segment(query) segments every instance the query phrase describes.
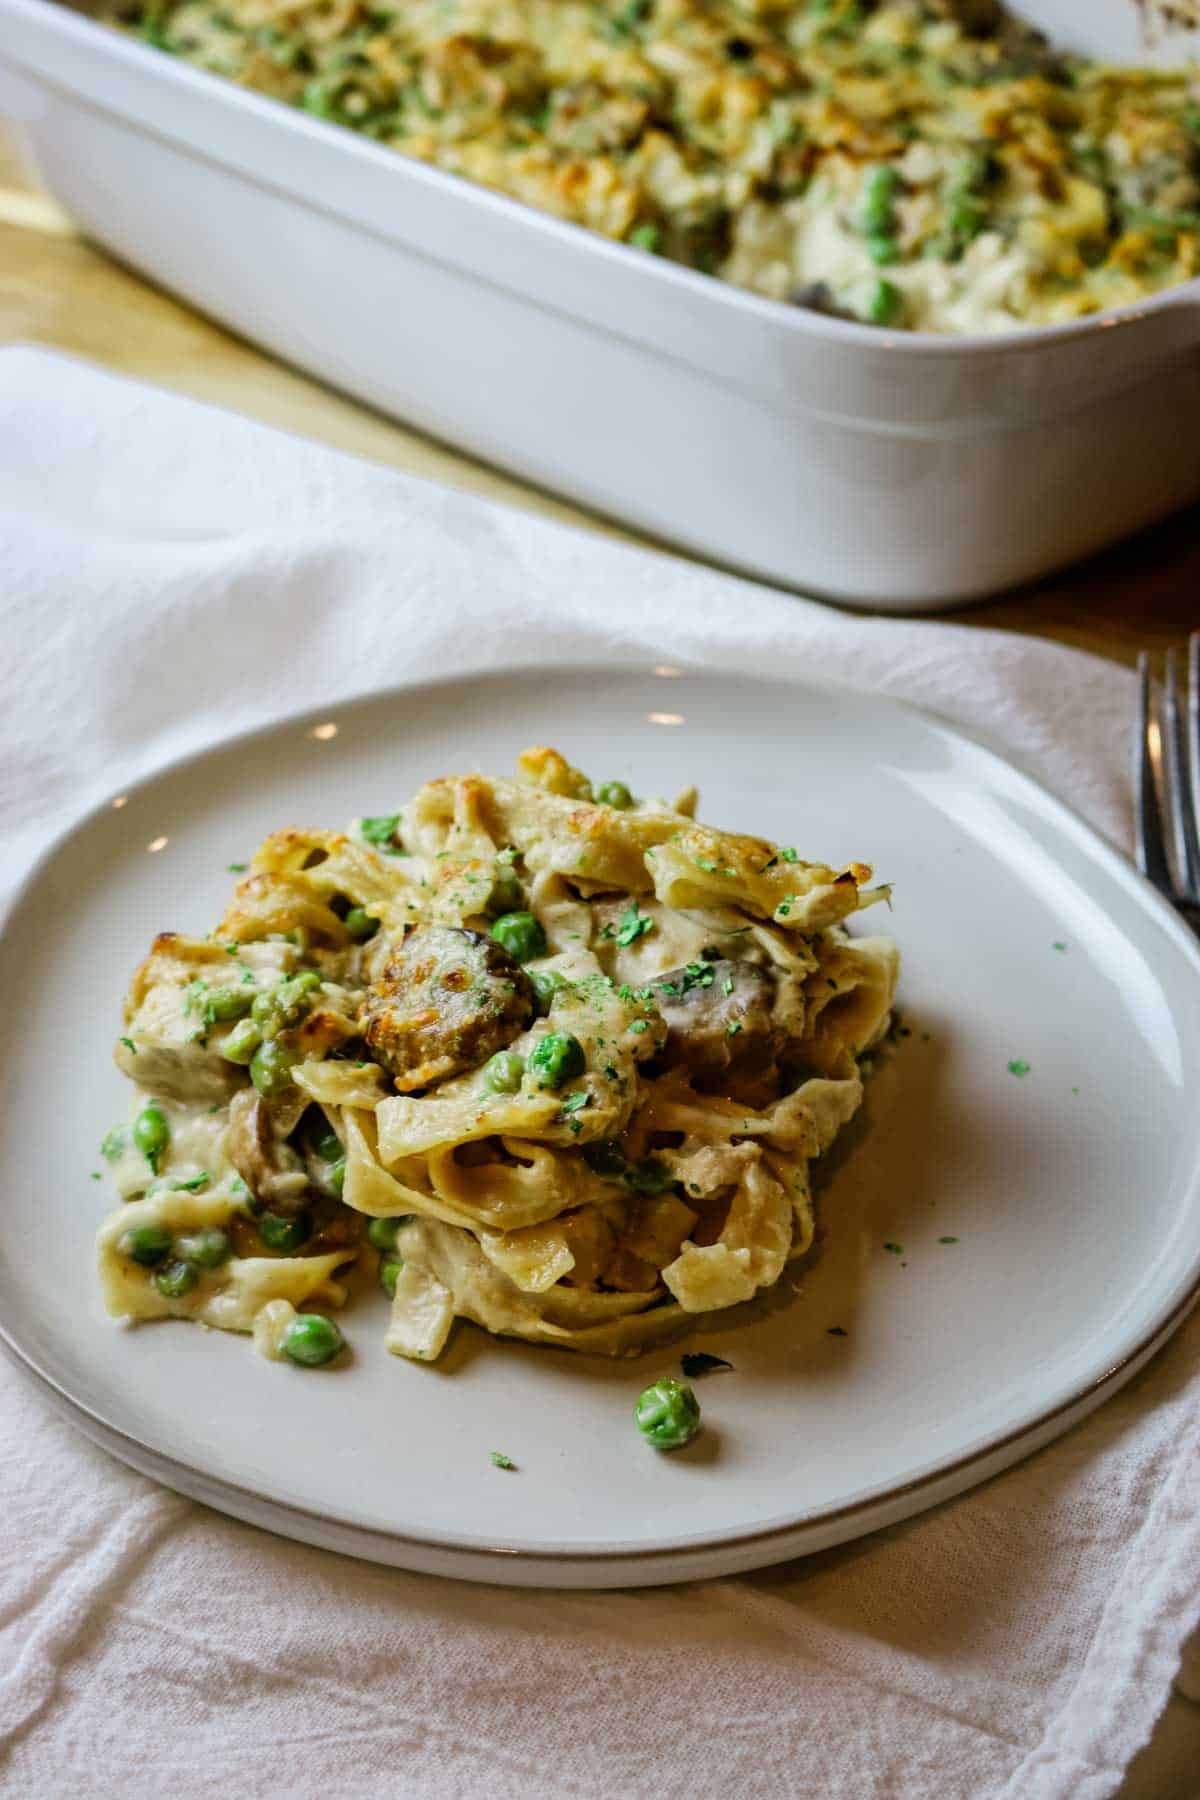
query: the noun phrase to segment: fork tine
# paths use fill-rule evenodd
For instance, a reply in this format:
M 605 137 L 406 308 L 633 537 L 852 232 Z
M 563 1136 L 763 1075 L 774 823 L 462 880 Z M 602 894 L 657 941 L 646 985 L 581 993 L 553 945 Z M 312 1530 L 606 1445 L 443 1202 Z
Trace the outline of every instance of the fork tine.
M 1162 713 L 1162 728 L 1165 739 L 1166 787 L 1174 863 L 1181 895 L 1188 898 L 1200 890 L 1200 853 L 1195 844 L 1188 763 L 1185 748 L 1186 720 L 1180 707 L 1176 651 L 1172 648 L 1166 652 L 1166 671 Z
M 1148 653 L 1142 651 L 1138 659 L 1139 690 L 1139 709 L 1135 756 L 1136 844 L 1138 866 L 1143 874 L 1168 898 L 1173 898 L 1173 886 L 1162 833 L 1156 778 L 1161 752 L 1161 736 L 1157 719 L 1154 714 Z

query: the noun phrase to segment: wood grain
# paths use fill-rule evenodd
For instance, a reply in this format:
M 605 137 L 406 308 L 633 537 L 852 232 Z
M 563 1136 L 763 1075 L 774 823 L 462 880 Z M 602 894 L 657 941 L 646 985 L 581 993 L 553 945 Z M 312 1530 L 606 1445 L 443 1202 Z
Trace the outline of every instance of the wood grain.
M 54 202 L 41 195 L 0 127 L 0 342 L 37 342 L 247 415 L 346 451 L 470 492 L 611 535 L 633 535 L 380 415 L 281 363 L 192 310 L 79 236 Z M 1130 663 L 1140 646 L 1165 647 L 1200 626 L 1200 509 L 1196 509 L 1055 578 L 996 600 L 941 615 L 968 625 L 999 628 L 1051 638 Z

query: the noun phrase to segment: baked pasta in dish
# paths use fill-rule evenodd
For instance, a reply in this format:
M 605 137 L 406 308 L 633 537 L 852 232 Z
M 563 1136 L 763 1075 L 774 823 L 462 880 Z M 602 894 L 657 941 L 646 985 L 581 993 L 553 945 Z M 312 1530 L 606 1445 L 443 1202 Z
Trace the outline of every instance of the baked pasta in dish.
M 436 1358 L 458 1316 L 497 1334 L 612 1355 L 634 1354 L 772 1286 L 813 1241 L 810 1168 L 861 1104 L 859 1059 L 888 1029 L 898 958 L 889 938 L 849 934 L 850 917 L 888 895 L 861 863 L 838 870 L 800 860 L 795 850 L 696 823 L 693 791 L 674 803 L 635 800 L 620 782 L 593 789 L 554 749 L 525 751 L 515 781 L 474 774 L 431 781 L 395 816 L 359 819 L 349 832 L 283 830 L 266 839 L 211 936 L 160 935 L 133 978 L 115 1060 L 139 1090 L 131 1117 L 103 1146 L 124 1203 L 100 1229 L 100 1270 L 109 1311 L 136 1319 L 175 1316 L 254 1335 L 263 1351 L 319 1362 L 324 1318 L 297 1309 L 338 1307 L 354 1272 L 376 1266 L 392 1300 L 387 1349 L 420 1360 Z
M 946 332 L 986 332 L 1061 321 L 1131 303 L 1196 275 L 1200 266 L 1200 110 L 1194 74 L 1108 67 L 1058 53 L 993 0 L 221 0 L 117 0 L 109 16 L 164 51 L 555 215 L 766 295 L 874 324 Z

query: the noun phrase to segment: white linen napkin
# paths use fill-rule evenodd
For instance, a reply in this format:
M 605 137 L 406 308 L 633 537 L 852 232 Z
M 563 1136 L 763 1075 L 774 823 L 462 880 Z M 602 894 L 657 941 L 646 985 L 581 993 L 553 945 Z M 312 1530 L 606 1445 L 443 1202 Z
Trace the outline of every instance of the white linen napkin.
M 637 1593 L 548 1595 L 455 1584 L 351 1562 L 237 1524 L 155 1486 L 89 1446 L 6 1366 L 0 1386 L 0 1784 L 35 1795 L 201 1796 L 540 1796 L 813 1795 L 825 1800 L 1054 1800 L 1111 1795 L 1163 1706 L 1200 1604 L 1200 1316 L 1140 1376 L 1068 1437 L 968 1496 L 861 1542 L 742 1579 Z M 1134 693 L 1126 671 L 1046 644 L 963 627 L 849 617 L 695 565 L 618 545 L 418 482 L 41 352 L 0 351 L 1 869 L 8 885 L 70 816 L 172 756 L 274 716 L 452 670 L 634 658 L 833 677 L 921 702 L 998 745 L 1120 843 L 1129 838 L 1127 739 Z

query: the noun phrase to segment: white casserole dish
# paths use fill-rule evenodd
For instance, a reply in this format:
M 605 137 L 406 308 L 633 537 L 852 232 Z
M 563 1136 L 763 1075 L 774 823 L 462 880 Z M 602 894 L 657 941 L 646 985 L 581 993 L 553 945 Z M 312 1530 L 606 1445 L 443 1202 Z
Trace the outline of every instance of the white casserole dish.
M 189 67 L 46 0 L 0 0 L 0 111 L 16 121 L 45 184 L 89 233 L 135 267 L 288 361 L 481 457 L 680 546 L 771 580 L 858 605 L 897 611 L 945 606 L 1032 578 L 1110 543 L 1200 497 L 1200 280 L 1117 314 L 995 338 L 940 338 L 875 330 L 785 307 L 568 225 Z M 1133 60 L 1200 53 L 1196 31 L 1143 43 L 1133 0 L 1028 0 L 1024 15 L 1076 49 Z

